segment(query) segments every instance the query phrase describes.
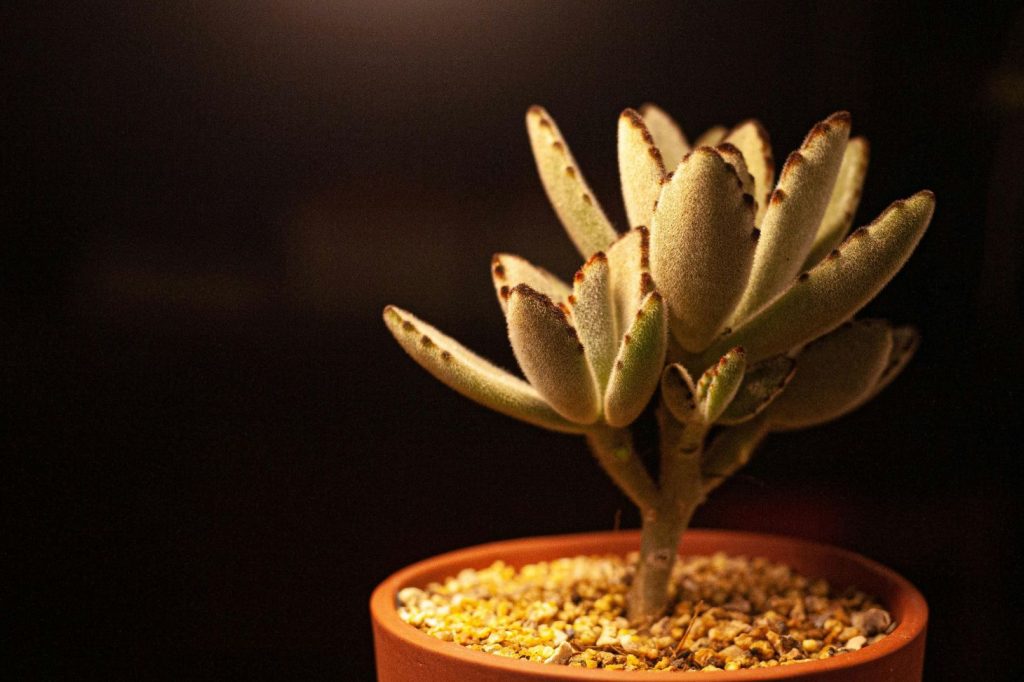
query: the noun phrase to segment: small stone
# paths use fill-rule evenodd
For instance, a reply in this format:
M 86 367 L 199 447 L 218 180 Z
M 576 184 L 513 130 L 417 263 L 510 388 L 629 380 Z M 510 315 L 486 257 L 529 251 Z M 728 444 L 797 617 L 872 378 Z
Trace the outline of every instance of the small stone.
M 400 590 L 397 594 L 398 603 L 405 605 L 415 604 L 428 597 L 424 591 L 414 587 L 407 587 Z
M 668 617 L 664 617 L 651 626 L 650 630 L 651 634 L 657 637 L 660 637 L 668 634 L 671 628 L 671 619 Z
M 845 647 L 847 650 L 854 651 L 860 650 L 867 642 L 867 638 L 863 635 L 859 635 L 849 639 L 845 644 Z
M 618 645 L 617 630 L 614 626 L 609 625 L 603 628 L 600 636 L 597 640 L 595 646 L 600 647 L 604 647 Z
M 558 646 L 550 656 L 544 659 L 545 664 L 565 665 L 573 655 L 575 653 L 572 646 L 567 642 L 563 642 L 560 646 Z
M 754 642 L 750 646 L 750 651 L 763 660 L 767 660 L 773 657 L 775 650 L 769 642 L 764 640 L 759 640 Z
M 852 614 L 851 621 L 853 626 L 857 628 L 865 635 L 870 636 L 886 630 L 892 622 L 890 614 L 885 610 L 878 608 L 871 608 L 864 611 L 856 612 Z

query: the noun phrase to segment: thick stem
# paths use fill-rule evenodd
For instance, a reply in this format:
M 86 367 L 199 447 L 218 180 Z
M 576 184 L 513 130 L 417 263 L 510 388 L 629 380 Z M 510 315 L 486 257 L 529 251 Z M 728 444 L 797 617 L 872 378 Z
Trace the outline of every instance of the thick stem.
M 628 615 L 630 620 L 637 623 L 654 620 L 661 616 L 668 605 L 669 585 L 678 550 L 679 541 L 692 513 L 685 514 L 676 509 L 653 509 L 644 516 L 642 528 L 640 555 L 635 576 L 627 598 Z
M 628 616 L 635 622 L 649 621 L 658 617 L 664 612 L 669 602 L 672 569 L 675 563 L 680 539 L 696 508 L 703 499 L 700 474 L 702 441 L 706 430 L 700 425 L 688 424 L 672 430 L 671 435 L 663 430 L 662 437 L 668 437 L 662 448 L 661 488 L 658 505 L 644 516 L 641 537 L 641 550 L 633 585 L 628 596 Z

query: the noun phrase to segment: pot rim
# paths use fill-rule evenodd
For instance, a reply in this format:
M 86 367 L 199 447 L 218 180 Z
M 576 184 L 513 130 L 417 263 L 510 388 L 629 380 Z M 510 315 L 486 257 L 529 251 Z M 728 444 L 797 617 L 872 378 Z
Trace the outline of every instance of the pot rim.
M 441 565 L 455 563 L 461 568 L 480 567 L 496 559 L 493 555 L 497 552 L 508 556 L 503 561 L 518 566 L 514 558 L 519 551 L 540 542 L 578 548 L 568 550 L 566 556 L 582 554 L 615 554 L 639 547 L 640 531 L 634 529 L 531 537 L 496 541 L 451 551 L 422 560 L 398 570 L 378 585 L 371 595 L 370 610 L 374 623 L 411 647 L 430 650 L 431 654 L 469 664 L 522 673 L 524 665 L 538 667 L 538 673 L 551 680 L 634 681 L 652 671 L 618 671 L 557 666 L 500 657 L 434 638 L 399 619 L 396 602 L 398 589 L 409 586 L 423 587 L 422 574 L 434 571 Z M 772 547 L 825 554 L 848 565 L 854 565 L 891 586 L 891 594 L 900 597 L 895 607 L 891 598 L 884 603 L 887 609 L 900 611 L 897 627 L 883 639 L 862 649 L 821 660 L 782 666 L 731 671 L 715 671 L 713 679 L 722 681 L 755 679 L 788 679 L 806 677 L 843 668 L 852 668 L 886 656 L 922 637 L 927 625 L 928 607 L 923 596 L 912 583 L 891 569 L 852 551 L 821 543 L 780 535 L 728 530 L 690 528 L 684 533 L 681 549 L 685 552 L 687 539 L 735 545 L 769 542 Z M 608 545 L 604 553 L 588 547 Z M 756 553 L 772 560 L 772 551 Z M 729 550 L 729 554 L 743 554 Z

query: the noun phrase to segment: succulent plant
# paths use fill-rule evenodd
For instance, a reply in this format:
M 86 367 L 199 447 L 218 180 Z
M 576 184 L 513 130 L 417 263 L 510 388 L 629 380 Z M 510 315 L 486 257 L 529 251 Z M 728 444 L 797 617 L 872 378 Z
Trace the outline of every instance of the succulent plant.
M 413 315 L 392 305 L 385 308 L 383 319 L 402 347 L 422 366 L 451 388 L 490 408 L 547 429 L 584 435 L 599 463 L 641 511 L 643 522 L 639 563 L 629 597 L 629 616 L 639 621 L 659 615 L 667 605 L 669 577 L 682 533 L 705 495 L 745 464 L 767 433 L 813 426 L 840 417 L 872 398 L 900 372 L 916 349 L 919 335 L 911 328 L 852 318 L 902 267 L 923 235 L 935 206 L 928 190 L 892 204 L 873 223 L 849 233 L 867 169 L 869 144 L 862 138 L 850 138 L 851 116 L 842 111 L 815 125 L 783 165 L 777 184 L 769 138 L 757 120 L 707 131 L 691 147 L 678 125 L 662 109 L 650 105 L 624 111 L 618 120 L 618 160 L 629 230 L 619 235 L 588 186 L 554 120 L 541 107 L 530 108 L 525 119 L 540 177 L 555 211 L 585 261 L 570 283 L 514 255 L 495 254 L 491 266 L 495 289 L 506 318 L 511 345 L 525 380 L 497 367 Z M 634 449 L 630 427 L 657 395 L 661 463 L 655 480 Z

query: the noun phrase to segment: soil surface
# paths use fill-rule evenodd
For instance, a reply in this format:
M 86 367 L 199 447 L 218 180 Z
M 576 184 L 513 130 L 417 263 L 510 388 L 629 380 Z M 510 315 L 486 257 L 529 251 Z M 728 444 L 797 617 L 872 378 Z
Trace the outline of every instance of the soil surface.
M 625 603 L 636 560 L 636 556 L 574 557 L 527 565 L 518 570 L 499 562 L 481 570 L 467 569 L 441 583 L 433 583 L 422 589 L 407 587 L 398 592 L 399 614 L 404 621 L 437 638 L 496 655 L 558 665 L 592 668 L 639 670 L 727 670 L 797 664 L 854 651 L 878 641 L 895 627 L 890 614 L 866 595 L 852 588 L 834 592 L 825 580 L 802 577 L 787 566 L 759 558 L 731 557 L 722 554 L 682 557 L 674 569 L 670 606 L 663 617 L 648 623 L 630 623 L 625 617 Z

